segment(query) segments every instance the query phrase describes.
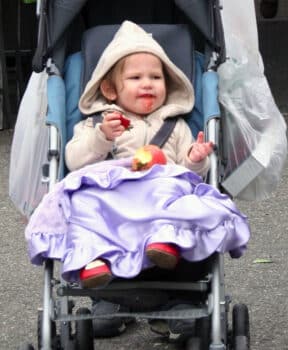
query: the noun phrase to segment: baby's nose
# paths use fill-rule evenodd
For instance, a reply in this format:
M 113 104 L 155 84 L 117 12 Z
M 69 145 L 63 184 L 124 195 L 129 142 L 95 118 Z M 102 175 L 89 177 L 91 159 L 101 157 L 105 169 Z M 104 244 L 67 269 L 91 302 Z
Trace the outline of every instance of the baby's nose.
M 143 78 L 142 82 L 142 86 L 145 88 L 150 88 L 152 83 L 152 82 L 150 78 Z

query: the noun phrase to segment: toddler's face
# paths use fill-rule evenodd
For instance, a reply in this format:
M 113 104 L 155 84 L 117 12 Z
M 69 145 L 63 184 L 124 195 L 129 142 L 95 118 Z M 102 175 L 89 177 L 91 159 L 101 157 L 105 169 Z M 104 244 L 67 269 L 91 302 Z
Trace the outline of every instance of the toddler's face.
M 128 56 L 125 60 L 123 70 L 115 80 L 116 90 L 116 103 L 125 110 L 140 116 L 144 116 L 153 112 L 161 106 L 162 106 L 166 98 L 166 87 L 164 74 L 162 64 L 159 58 L 149 53 L 139 53 Z

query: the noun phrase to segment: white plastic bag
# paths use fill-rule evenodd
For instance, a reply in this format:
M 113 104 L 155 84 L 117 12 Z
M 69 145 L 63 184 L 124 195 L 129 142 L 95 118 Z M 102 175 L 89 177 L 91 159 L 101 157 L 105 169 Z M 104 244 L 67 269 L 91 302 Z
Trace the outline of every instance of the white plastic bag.
M 225 178 L 222 185 L 235 198 L 246 200 L 259 200 L 267 198 L 278 184 L 287 155 L 286 123 L 275 103 L 266 78 L 258 64 L 248 60 L 248 55 L 241 61 L 234 59 L 228 59 L 219 70 L 219 97 L 223 110 L 223 137 L 227 161 L 225 168 Z M 242 53 L 246 52 L 242 46 Z
M 275 103 L 266 78 L 264 74 L 264 68 L 262 58 L 259 50 L 256 14 L 254 1 L 249 0 L 222 0 L 223 9 L 221 13 L 224 32 L 227 61 L 218 69 L 219 79 L 219 99 L 223 109 L 223 132 L 224 150 L 226 154 L 227 162 L 225 166 L 225 177 L 221 186 L 235 198 L 246 200 L 259 200 L 267 198 L 275 188 L 279 182 L 287 154 L 286 123 Z
M 47 73 L 43 71 L 40 73 L 32 73 L 25 92 L 21 101 L 16 122 L 12 144 L 10 159 L 9 186 L 9 196 L 16 207 L 26 218 L 30 216 L 41 200 L 43 196 L 48 190 L 47 184 L 42 183 L 42 168 L 43 164 L 47 163 L 48 141 L 48 128 L 45 124 L 45 119 L 47 111 Z
M 243 57 L 243 47 L 245 47 L 245 57 L 249 52 L 249 61 L 254 61 L 263 71 L 263 65 L 262 58 L 259 52 L 259 44 L 256 11 L 254 1 L 248 0 L 221 0 L 222 6 L 223 7 L 221 13 L 223 27 L 225 39 L 225 48 L 227 57 L 232 57 L 238 60 Z

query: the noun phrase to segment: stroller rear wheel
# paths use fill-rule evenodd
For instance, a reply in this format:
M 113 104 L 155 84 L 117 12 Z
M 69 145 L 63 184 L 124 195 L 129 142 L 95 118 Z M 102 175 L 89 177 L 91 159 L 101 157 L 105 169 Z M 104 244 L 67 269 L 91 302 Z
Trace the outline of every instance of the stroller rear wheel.
M 202 340 L 198 337 L 190 337 L 186 343 L 186 347 L 185 350 L 202 350 L 201 341 Z
M 232 337 L 233 345 L 233 350 L 249 350 L 250 346 L 250 342 L 249 321 L 249 314 L 247 306 L 244 304 L 236 304 L 233 308 L 232 318 L 232 322 L 233 330 L 232 328 L 233 339 Z
M 186 344 L 186 350 L 209 350 L 210 338 L 210 317 L 204 317 L 196 320 L 195 331 L 195 336 L 190 337 L 187 341 Z
M 93 350 L 94 348 L 94 339 L 93 328 L 93 324 L 91 319 L 85 320 L 81 320 L 81 319 L 76 321 L 75 326 L 75 335 L 76 349 L 79 350 Z M 78 316 L 90 314 L 90 310 L 87 308 L 79 308 L 76 313 Z

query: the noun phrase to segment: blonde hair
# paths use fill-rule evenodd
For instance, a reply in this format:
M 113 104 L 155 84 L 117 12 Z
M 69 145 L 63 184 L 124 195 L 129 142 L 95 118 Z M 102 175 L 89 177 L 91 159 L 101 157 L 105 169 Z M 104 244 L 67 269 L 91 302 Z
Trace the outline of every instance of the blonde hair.
M 105 80 L 106 80 L 116 88 L 116 79 L 120 77 L 123 72 L 126 59 L 130 56 L 131 55 L 123 57 L 118 61 L 114 64 L 114 65 L 103 78 L 102 81 Z

